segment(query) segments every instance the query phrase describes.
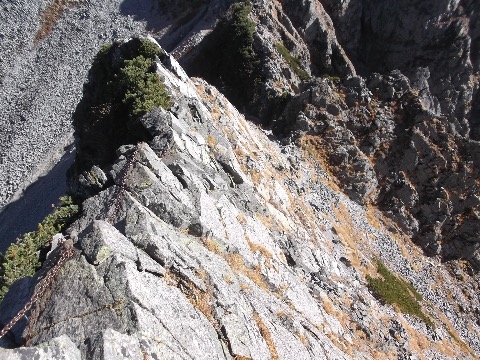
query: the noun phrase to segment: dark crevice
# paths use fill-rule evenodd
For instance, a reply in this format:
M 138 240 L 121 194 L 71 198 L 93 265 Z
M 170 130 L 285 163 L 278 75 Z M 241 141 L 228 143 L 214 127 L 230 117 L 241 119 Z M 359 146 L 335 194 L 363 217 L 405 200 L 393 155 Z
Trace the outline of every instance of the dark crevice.
M 225 328 L 224 326 L 221 326 L 220 330 L 216 331 L 218 332 L 219 339 L 222 340 L 222 339 L 226 342 L 227 346 L 230 356 L 235 357 L 236 357 L 236 353 L 235 355 L 232 349 L 231 343 Z
M 169 164 L 168 167 L 171 171 L 172 173 L 177 179 L 181 184 L 184 189 L 186 189 L 188 188 L 188 184 L 183 177 L 184 177 L 183 169 L 177 164 Z
M 285 251 L 284 253 L 287 263 L 287 265 L 291 267 L 295 267 L 296 266 L 296 262 L 295 261 L 291 255 L 288 251 Z
M 470 132 L 470 138 L 477 141 L 480 141 L 480 88 L 476 88 L 473 96 L 472 107 L 469 118 Z
M 221 165 L 223 170 L 230 176 L 234 184 L 239 185 L 237 184 L 241 184 L 244 182 L 242 178 L 233 168 L 229 162 L 221 160 L 217 160 L 220 165 Z

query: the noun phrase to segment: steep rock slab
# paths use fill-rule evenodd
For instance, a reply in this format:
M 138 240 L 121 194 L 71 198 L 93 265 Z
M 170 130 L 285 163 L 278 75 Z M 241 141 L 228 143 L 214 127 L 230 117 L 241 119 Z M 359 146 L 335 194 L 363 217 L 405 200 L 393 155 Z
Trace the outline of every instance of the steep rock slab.
M 372 216 L 337 190 L 325 170 L 311 157 L 290 144 L 284 146 L 268 139 L 271 135 L 248 123 L 222 94 L 202 80 L 189 80 L 170 56 L 156 66 L 174 100 L 168 110 L 154 109 L 139 120 L 154 138 L 147 141 L 120 146 L 113 163 L 97 168 L 111 180 L 83 202 L 83 214 L 68 230 L 76 243 L 77 253 L 57 277 L 49 295 L 38 304 L 25 333 L 36 352 L 43 342 L 63 334 L 68 336 L 86 359 L 118 356 L 118 349 L 124 357 L 209 358 L 229 359 L 241 356 L 254 359 L 337 358 L 411 357 L 417 355 L 440 358 L 458 354 L 466 358 L 472 357 L 462 339 L 478 352 L 479 330 L 475 321 L 475 287 L 464 288 L 438 263 L 421 257 L 399 230 L 395 236 L 386 229 L 379 214 Z M 377 301 L 367 288 L 366 274 L 376 276 L 375 261 L 379 257 L 391 269 L 412 283 L 426 298 L 421 303 L 436 327 L 431 329 L 418 317 L 397 312 L 395 308 Z M 194 208 L 199 217 L 185 217 L 184 211 L 175 212 L 173 205 L 181 201 Z

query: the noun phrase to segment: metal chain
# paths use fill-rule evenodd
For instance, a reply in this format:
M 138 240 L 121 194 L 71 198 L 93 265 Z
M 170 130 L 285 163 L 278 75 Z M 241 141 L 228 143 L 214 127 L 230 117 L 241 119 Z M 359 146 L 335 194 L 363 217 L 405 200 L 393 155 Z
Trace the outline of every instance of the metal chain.
M 31 308 L 42 296 L 46 290 L 51 284 L 54 278 L 59 271 L 63 264 L 67 262 L 74 254 L 73 246 L 73 242 L 71 239 L 67 239 L 62 242 L 62 252 L 60 257 L 56 264 L 49 270 L 45 278 L 40 281 L 35 291 L 30 300 L 17 314 L 0 332 L 0 338 L 10 331 L 13 327 Z
M 32 307 L 43 295 L 63 265 L 74 255 L 73 242 L 71 239 L 67 239 L 62 242 L 62 253 L 56 264 L 49 270 L 45 278 L 39 282 L 34 293 L 29 301 L 5 327 L 0 332 L 0 338 L 1 338 L 10 331 L 13 327 Z M 113 212 L 111 216 L 107 216 L 106 221 L 110 222 L 115 214 L 116 216 L 120 209 L 120 194 L 125 188 L 125 184 L 127 176 L 130 171 L 139 148 L 138 144 L 128 159 L 117 189 L 112 197 L 113 201 Z
M 106 217 L 105 221 L 110 222 L 112 221 L 114 216 L 119 214 L 120 207 L 120 196 L 119 196 L 122 191 L 126 189 L 125 185 L 127 176 L 131 169 L 136 156 L 138 152 L 139 146 L 137 145 L 132 153 L 128 158 L 127 162 L 125 166 L 125 169 L 121 177 L 114 194 L 112 198 L 113 203 L 112 204 L 113 212 Z

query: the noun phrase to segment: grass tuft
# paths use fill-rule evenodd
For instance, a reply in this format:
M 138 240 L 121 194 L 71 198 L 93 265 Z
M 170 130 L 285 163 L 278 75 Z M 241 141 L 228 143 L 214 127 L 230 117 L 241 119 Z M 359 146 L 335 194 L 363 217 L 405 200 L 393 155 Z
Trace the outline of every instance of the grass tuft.
M 435 328 L 434 324 L 428 316 L 423 311 L 419 302 L 423 300 L 423 298 L 413 286 L 413 285 L 389 271 L 383 263 L 377 260 L 377 271 L 381 276 L 381 278 L 374 278 L 368 275 L 367 277 L 368 286 L 377 298 L 386 304 L 396 305 L 402 312 L 416 316 L 422 320 L 431 328 Z
M 276 43 L 275 46 L 278 52 L 279 52 L 290 67 L 301 80 L 307 80 L 311 77 L 310 76 L 307 71 L 304 70 L 301 65 L 300 61 L 292 55 L 289 51 L 284 45 L 280 43 Z

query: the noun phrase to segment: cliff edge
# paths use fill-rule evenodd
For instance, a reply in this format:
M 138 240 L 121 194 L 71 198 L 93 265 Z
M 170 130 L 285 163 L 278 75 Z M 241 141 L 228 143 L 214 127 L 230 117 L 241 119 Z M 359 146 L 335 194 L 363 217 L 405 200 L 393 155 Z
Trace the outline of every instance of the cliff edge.
M 361 206 L 342 193 L 316 156 L 316 148 L 272 141 L 272 134 L 247 121 L 216 88 L 201 79 L 188 77 L 173 57 L 149 40 L 131 40 L 103 49 L 104 60 L 119 71 L 139 62 L 138 57 L 155 59 L 139 76 L 144 80 L 154 73 L 165 87 L 168 103 L 132 117 L 118 118 L 120 130 L 126 120 L 138 136 L 133 143 L 120 144 L 113 154 L 99 153 L 105 161 L 102 166 L 77 166 L 70 173 L 72 191 L 84 198 L 81 215 L 65 232 L 74 244 L 74 256 L 63 267 L 51 285 L 35 305 L 27 323 L 13 329 L 3 341 L 4 347 L 25 342 L 27 347 L 0 351 L 0 358 L 19 359 L 35 357 L 84 359 L 182 359 L 300 359 L 399 358 L 474 358 L 480 349 L 475 310 L 478 306 L 473 274 L 459 282 L 438 259 L 427 259 L 394 223 L 374 208 Z M 23 293 L 25 298 L 66 245 L 57 245 L 36 277 L 15 283 L 2 304 L 2 319 L 12 311 L 8 299 Z M 382 290 L 386 286 L 396 292 L 405 302 L 390 302 Z M 93 155 L 80 146 L 76 161 L 85 165 Z M 87 88 L 92 95 L 101 82 L 92 78 Z M 82 139 L 81 123 L 76 124 L 77 144 L 90 139 Z M 103 110 L 107 122 L 111 113 Z

